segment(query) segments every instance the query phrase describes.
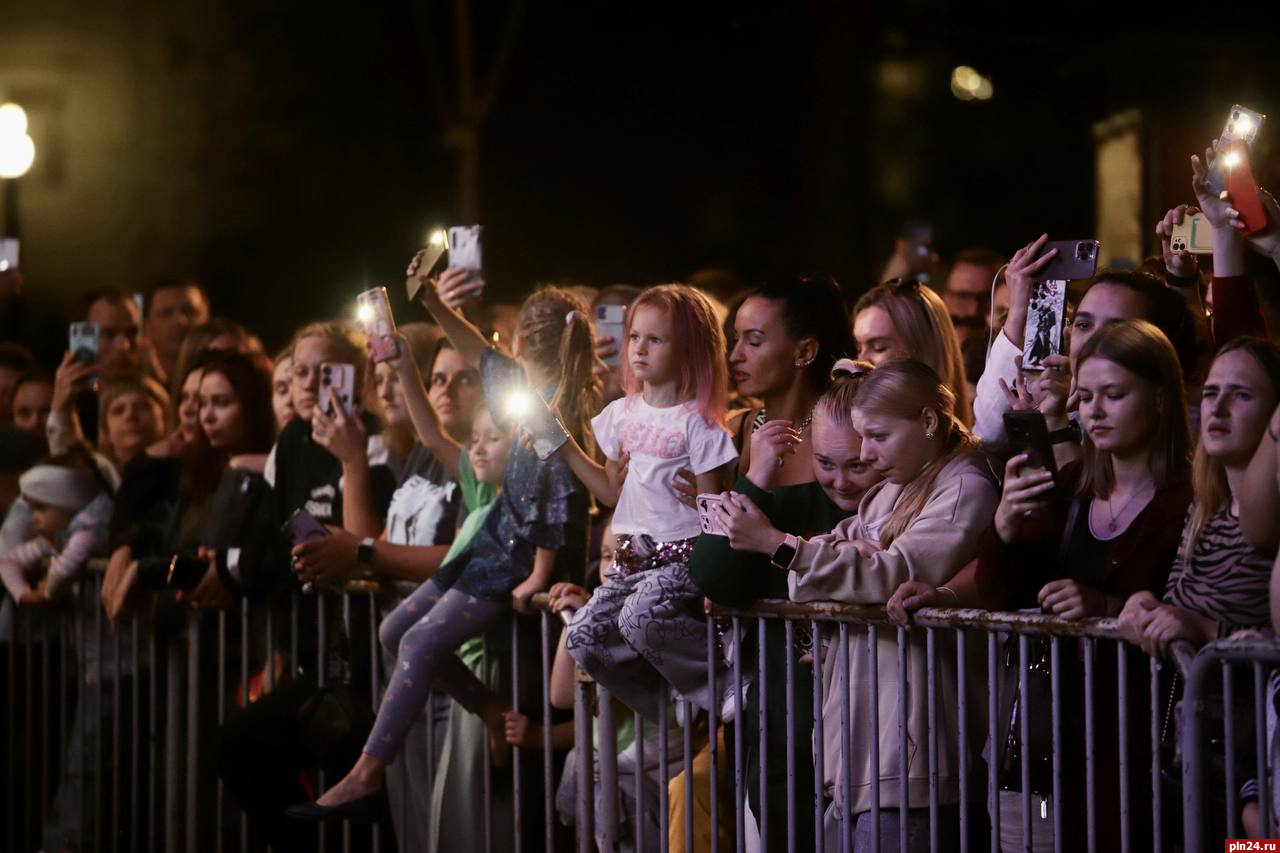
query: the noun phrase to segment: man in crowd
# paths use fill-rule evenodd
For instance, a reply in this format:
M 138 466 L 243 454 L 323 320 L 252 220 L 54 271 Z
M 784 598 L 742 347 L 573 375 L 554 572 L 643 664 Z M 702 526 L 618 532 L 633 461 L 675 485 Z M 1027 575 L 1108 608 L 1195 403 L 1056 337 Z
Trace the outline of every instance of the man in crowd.
M 209 321 L 210 313 L 207 295 L 200 284 L 185 278 L 176 278 L 163 281 L 152 290 L 147 301 L 145 333 L 155 348 L 155 354 L 161 368 L 166 376 L 172 377 L 177 369 L 180 348 L 190 330 Z

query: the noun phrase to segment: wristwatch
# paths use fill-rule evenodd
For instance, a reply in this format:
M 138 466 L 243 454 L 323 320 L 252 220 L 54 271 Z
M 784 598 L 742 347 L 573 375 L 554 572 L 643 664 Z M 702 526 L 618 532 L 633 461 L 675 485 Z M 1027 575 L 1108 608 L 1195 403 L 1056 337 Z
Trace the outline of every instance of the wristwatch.
M 375 538 L 369 537 L 362 540 L 357 547 L 356 558 L 357 563 L 366 568 L 371 567 L 374 552 Z
M 1080 425 L 1078 421 L 1070 421 L 1067 427 L 1048 432 L 1047 436 L 1050 444 L 1055 444 L 1071 442 L 1078 444 L 1083 441 L 1083 437 Z
M 776 548 L 771 558 L 771 564 L 777 568 L 785 570 L 789 568 L 796 555 L 799 541 L 795 535 L 787 534 L 784 539 Z

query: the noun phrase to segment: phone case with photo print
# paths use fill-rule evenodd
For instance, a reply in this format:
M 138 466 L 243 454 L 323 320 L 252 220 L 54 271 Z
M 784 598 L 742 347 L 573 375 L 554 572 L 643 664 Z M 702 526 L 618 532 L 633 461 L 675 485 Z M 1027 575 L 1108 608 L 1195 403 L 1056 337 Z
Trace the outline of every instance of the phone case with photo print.
M 725 536 L 726 534 L 720 525 L 714 511 L 722 504 L 722 498 L 719 494 L 703 493 L 696 497 L 696 506 L 702 533 L 710 535 Z
M 396 329 L 385 287 L 378 287 L 358 294 L 357 301 L 362 327 L 368 341 L 372 360 L 375 364 L 382 363 L 395 358 L 400 355 L 398 342 L 393 336 Z
M 318 403 L 320 410 L 330 417 L 335 416 L 336 408 L 340 406 L 344 414 L 349 417 L 353 414 L 355 368 L 352 364 L 326 362 L 321 364 Z
M 1048 280 L 1037 282 L 1028 306 L 1024 336 L 1022 366 L 1023 370 L 1041 370 L 1045 358 L 1061 352 L 1062 337 L 1065 315 L 1067 282 L 1062 280 Z

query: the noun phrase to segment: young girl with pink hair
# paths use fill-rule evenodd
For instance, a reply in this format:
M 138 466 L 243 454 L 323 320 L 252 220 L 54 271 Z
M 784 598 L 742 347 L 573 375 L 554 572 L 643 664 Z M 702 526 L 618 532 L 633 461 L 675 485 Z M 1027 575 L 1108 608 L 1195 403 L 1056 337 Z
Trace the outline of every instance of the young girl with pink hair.
M 624 333 L 623 398 L 610 403 L 592 422 L 595 437 L 608 462 L 602 467 L 571 442 L 561 450 L 573 471 L 601 502 L 616 506 L 612 524 L 618 543 L 613 570 L 568 628 L 567 648 L 577 663 L 625 704 L 654 720 L 659 717 L 658 695 L 668 683 L 683 697 L 704 708 L 720 707 L 720 698 L 709 694 L 702 595 L 689 577 L 688 562 L 701 527 L 696 509 L 679 501 L 672 484 L 681 467 L 695 472 L 699 493 L 721 492 L 738 453 L 723 423 L 727 393 L 724 335 L 709 300 L 695 289 L 681 285 L 663 285 L 643 292 L 630 307 Z M 722 671 L 716 683 L 722 686 L 731 683 Z

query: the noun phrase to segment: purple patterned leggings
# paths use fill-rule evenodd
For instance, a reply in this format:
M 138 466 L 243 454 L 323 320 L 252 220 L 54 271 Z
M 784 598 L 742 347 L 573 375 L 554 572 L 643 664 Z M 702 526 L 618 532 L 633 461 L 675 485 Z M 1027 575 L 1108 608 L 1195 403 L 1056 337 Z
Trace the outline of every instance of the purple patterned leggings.
M 421 716 L 431 689 L 443 689 L 470 712 L 478 714 L 493 694 L 457 656 L 455 651 L 466 640 L 483 632 L 507 611 L 508 604 L 483 599 L 427 581 L 382 621 L 379 635 L 385 654 L 396 656 L 396 665 L 363 752 L 389 763 L 398 753 L 410 729 Z

